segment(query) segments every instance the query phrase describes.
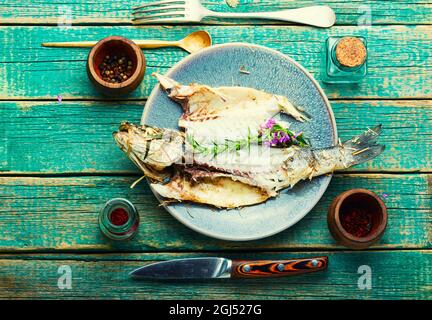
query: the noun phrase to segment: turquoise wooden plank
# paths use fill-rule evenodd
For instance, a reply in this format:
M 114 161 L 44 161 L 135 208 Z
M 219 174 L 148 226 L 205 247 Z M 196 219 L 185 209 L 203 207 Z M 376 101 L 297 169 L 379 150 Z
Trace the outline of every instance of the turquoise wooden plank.
M 206 26 L 205 29 L 212 34 L 215 44 L 239 41 L 254 43 L 276 49 L 290 56 L 305 66 L 319 81 L 323 77 L 324 68 L 324 45 L 326 37 L 330 35 L 363 35 L 368 39 L 369 55 L 369 74 L 363 82 L 357 85 L 322 85 L 329 98 L 376 98 L 380 99 L 425 98 L 432 98 L 432 81 L 431 72 L 432 58 L 430 44 L 432 37 L 432 29 L 426 26 L 377 26 L 369 28 L 347 27 L 337 27 L 330 29 L 312 29 L 303 27 L 270 26 L 254 27 Z M 0 27 L 0 58 L 0 99 L 10 100 L 25 99 L 55 99 L 60 94 L 66 99 L 103 99 L 104 97 L 95 91 L 87 78 L 85 67 L 88 49 L 43 48 L 39 45 L 45 41 L 96 40 L 106 36 L 115 34 L 135 38 L 179 39 L 199 27 L 180 26 L 169 29 L 155 26 L 138 28 L 129 27 L 72 27 L 68 29 L 53 27 Z M 144 81 L 134 93 L 126 98 L 146 98 L 157 81 L 149 75 L 153 72 L 163 72 L 188 55 L 179 49 L 163 49 L 159 50 L 145 50 L 148 67 Z
M 389 220 L 386 232 L 380 242 L 373 247 L 377 249 L 403 248 L 408 249 L 432 248 L 432 213 L 431 209 L 432 178 L 431 174 L 348 174 L 334 176 L 329 188 L 317 206 L 306 217 L 293 227 L 275 236 L 258 241 L 246 242 L 229 242 L 208 238 L 188 229 L 172 217 L 159 204 L 145 182 L 132 189 L 128 188 L 136 177 L 68 177 L 60 178 L 10 177 L 0 177 L 0 252 L 7 252 L 93 251 L 113 252 L 124 251 L 132 252 L 153 251 L 203 250 L 207 251 L 234 250 L 333 249 L 339 249 L 329 233 L 326 220 L 327 210 L 333 198 L 343 191 L 353 188 L 367 188 L 382 196 L 389 210 Z M 128 242 L 111 242 L 101 235 L 97 222 L 98 213 L 105 202 L 112 197 L 124 197 L 129 199 L 137 206 L 141 220 L 139 232 L 134 239 Z
M 8 140 L 6 137 L 5 126 L 1 126 L 0 131 L 0 172 L 3 171 L 7 170 L 8 164 Z M 1 110 L 0 113 L 1 115 Z
M 73 24 L 92 24 L 103 23 L 107 24 L 130 23 L 131 8 L 136 5 L 153 2 L 155 0 L 107 0 L 102 2 L 81 0 L 22 0 L 18 2 L 14 0 L 4 0 L 0 14 L 0 22 L 11 24 L 64 24 L 69 21 Z M 364 0 L 347 1 L 343 0 L 324 0 L 317 3 L 326 4 L 333 8 L 337 16 L 337 24 L 342 25 L 350 24 L 355 25 L 364 19 L 365 14 L 371 12 L 371 24 L 430 24 L 432 20 L 432 8 L 428 0 L 400 0 L 396 1 Z M 230 8 L 224 0 L 202 0 L 203 4 L 210 9 L 223 12 L 247 12 L 277 10 L 318 4 L 313 0 L 240 0 L 238 7 Z M 271 22 L 258 20 L 223 20 L 218 23 L 238 23 L 259 24 Z M 216 23 L 214 19 L 205 21 L 205 23 Z
M 117 147 L 111 133 L 117 129 L 121 121 L 128 120 L 138 122 L 143 109 L 143 103 L 137 102 L 130 104 L 126 102 L 64 102 L 60 103 L 56 102 L 17 102 L 0 104 L 1 126 L 5 133 L 3 139 L 3 148 L 8 152 L 2 155 L 4 159 L 1 171 L 14 173 L 23 172 L 32 172 L 61 173 L 77 171 L 92 173 L 107 171 L 115 171 L 129 173 L 138 172 L 135 166 L 127 160 Z
M 76 102 L 64 101 L 60 104 L 56 102 L 44 102 L 23 101 L 19 102 L 0 102 L 0 151 L 0 172 L 11 174 L 52 173 L 58 174 L 65 173 L 131 173 L 138 174 L 138 170 L 120 150 L 114 142 L 111 133 L 117 129 L 120 122 L 124 120 L 139 123 L 144 102 Z M 432 138 L 432 101 L 333 101 L 332 104 L 336 119 L 340 139 L 346 140 L 372 126 L 382 122 L 384 129 L 380 141 L 388 147 L 381 156 L 371 162 L 349 169 L 357 171 L 421 171 L 430 172 L 432 168 L 432 146 L 430 142 Z
M 117 255 L 76 255 L 72 256 L 52 255 L 35 258 L 16 256 L 0 256 L 0 298 L 5 299 L 161 299 L 281 299 L 285 300 L 308 299 L 432 299 L 431 251 L 403 251 L 324 252 L 257 253 L 219 254 L 232 258 L 259 259 L 284 259 L 327 255 L 329 259 L 329 269 L 325 272 L 315 273 L 291 277 L 255 280 L 224 280 L 184 282 L 172 281 L 162 283 L 151 281 L 136 281 L 127 276 L 130 271 L 150 262 L 168 259 L 204 256 L 209 254 L 194 254 L 190 253 L 174 254 L 170 253 L 133 255 L 129 254 Z M 58 280 L 61 275 L 57 272 L 62 264 L 70 267 L 72 278 L 71 289 L 60 290 L 57 285 Z M 358 286 L 359 279 L 364 273 L 361 266 L 371 271 L 371 290 L 363 290 Z

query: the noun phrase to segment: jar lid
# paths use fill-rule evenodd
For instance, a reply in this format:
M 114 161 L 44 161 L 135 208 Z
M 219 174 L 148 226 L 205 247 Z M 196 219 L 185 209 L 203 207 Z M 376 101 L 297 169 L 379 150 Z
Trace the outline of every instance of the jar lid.
M 354 37 L 344 37 L 337 43 L 336 48 L 336 58 L 340 64 L 346 67 L 351 67 L 349 68 L 357 67 L 363 64 L 366 59 L 367 54 L 365 45 L 361 39 Z

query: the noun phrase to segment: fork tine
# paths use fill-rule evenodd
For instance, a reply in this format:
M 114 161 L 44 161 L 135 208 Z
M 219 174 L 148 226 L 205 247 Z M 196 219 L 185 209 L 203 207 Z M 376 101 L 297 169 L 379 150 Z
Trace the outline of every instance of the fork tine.
M 135 7 L 133 7 L 133 10 L 137 10 L 145 7 L 158 6 L 163 6 L 168 4 L 172 4 L 181 2 L 183 5 L 185 2 L 185 0 L 167 0 L 165 1 L 160 1 L 147 4 L 145 4 Z
M 183 17 L 184 18 L 178 17 L 180 18 L 175 18 L 157 19 L 141 19 L 143 18 L 132 19 L 132 23 L 135 24 L 143 24 L 162 23 L 179 23 L 186 22 L 190 21 Z
M 170 12 L 154 14 L 144 15 L 137 18 L 140 19 L 151 19 L 161 17 L 166 17 L 176 15 L 183 17 L 185 16 L 184 11 L 177 11 L 175 12 Z
M 134 10 L 132 14 L 135 15 L 144 13 L 148 13 L 158 11 L 172 10 L 176 10 L 185 9 L 183 6 L 179 6 L 173 5 L 175 6 L 168 6 L 157 8 L 142 10 Z

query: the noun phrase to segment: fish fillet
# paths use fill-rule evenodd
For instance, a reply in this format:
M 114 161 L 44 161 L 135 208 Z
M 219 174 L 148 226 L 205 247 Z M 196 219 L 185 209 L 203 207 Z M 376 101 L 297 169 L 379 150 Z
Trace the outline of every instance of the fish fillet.
M 286 97 L 272 94 L 252 88 L 238 87 L 226 87 L 212 88 L 208 86 L 196 84 L 188 85 L 182 85 L 172 79 L 159 74 L 154 74 L 163 88 L 171 99 L 179 103 L 183 107 L 183 113 L 178 122 L 179 127 L 184 129 L 187 134 L 193 135 L 196 141 L 203 144 L 216 143 L 221 143 L 226 140 L 235 140 L 243 138 L 249 134 L 256 135 L 261 124 L 281 112 L 285 113 L 300 121 L 304 121 L 308 118 L 298 110 Z

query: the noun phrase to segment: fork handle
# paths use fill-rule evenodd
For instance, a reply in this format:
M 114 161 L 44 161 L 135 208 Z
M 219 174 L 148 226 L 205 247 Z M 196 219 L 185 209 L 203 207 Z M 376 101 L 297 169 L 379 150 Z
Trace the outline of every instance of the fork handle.
M 284 21 L 304 24 L 324 28 L 333 26 L 336 21 L 336 16 L 333 10 L 328 6 L 310 6 L 302 8 L 290 9 L 270 12 L 252 13 L 228 13 L 216 12 L 208 10 L 206 16 L 221 18 L 236 18 L 263 19 Z

